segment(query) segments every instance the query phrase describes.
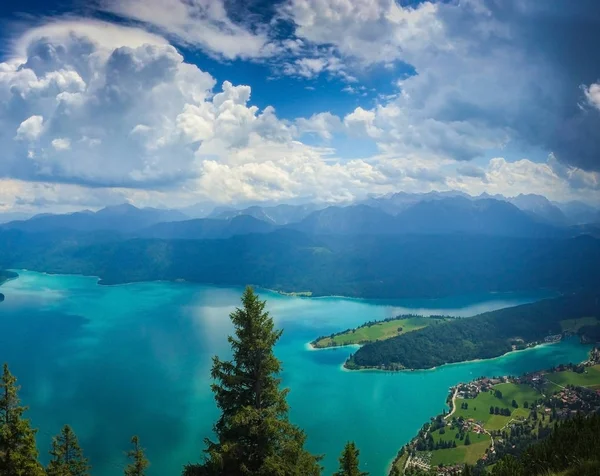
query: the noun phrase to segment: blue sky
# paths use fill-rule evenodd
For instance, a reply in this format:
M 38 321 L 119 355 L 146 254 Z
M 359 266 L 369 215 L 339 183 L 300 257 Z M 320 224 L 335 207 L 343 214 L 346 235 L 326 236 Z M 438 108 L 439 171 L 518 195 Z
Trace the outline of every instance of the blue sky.
M 1 4 L 0 113 L 0 211 L 53 211 L 91 208 L 126 201 L 139 205 L 178 207 L 196 203 L 235 204 L 316 201 L 343 203 L 375 194 L 457 189 L 470 193 L 539 193 L 557 201 L 577 199 L 597 204 L 600 200 L 600 67 L 594 45 L 600 40 L 600 6 L 593 0 L 541 2 L 534 0 L 395 1 L 391 0 L 190 0 L 24 1 Z

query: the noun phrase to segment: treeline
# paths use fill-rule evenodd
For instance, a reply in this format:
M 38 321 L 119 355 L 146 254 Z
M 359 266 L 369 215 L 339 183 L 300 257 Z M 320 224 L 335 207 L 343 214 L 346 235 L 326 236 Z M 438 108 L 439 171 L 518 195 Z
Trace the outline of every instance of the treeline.
M 4 270 L 0 269 L 0 285 L 10 279 L 14 279 L 18 277 L 17 273 L 11 272 L 13 271 Z M 0 295 L 0 302 L 4 301 L 5 297 L 1 292 Z
M 3 367 L 3 372 L 0 382 L 0 475 L 13 476 L 87 476 L 91 468 L 79 444 L 77 436 L 69 425 L 65 425 L 57 436 L 52 438 L 49 454 L 50 460 L 47 466 L 43 467 L 39 460 L 39 455 L 36 443 L 36 430 L 32 428 L 30 422 L 23 417 L 28 407 L 22 406 L 18 394 L 17 379 L 11 374 L 6 362 Z M 134 436 L 131 441 L 132 449 L 126 454 L 131 461 L 123 470 L 125 476 L 143 476 L 149 464 L 139 443 L 138 437 Z
M 0 269 L 0 284 L 2 284 L 8 280 L 17 278 L 18 274 L 14 272 L 7 270 Z
M 587 417 L 580 416 L 556 425 L 550 435 L 542 441 L 529 447 L 518 458 L 510 457 L 505 457 L 496 464 L 491 474 L 495 476 L 531 476 L 551 474 L 560 472 L 566 476 L 597 476 L 600 472 L 600 414 Z
M 598 294 L 580 293 L 485 313 L 469 318 L 457 319 L 384 340 L 366 344 L 350 357 L 345 366 L 350 368 L 423 369 L 431 368 L 448 363 L 497 357 L 511 351 L 513 347 L 522 348 L 524 344 L 542 341 L 547 335 L 562 333 L 560 320 L 594 316 L 600 316 L 600 300 Z
M 225 285 L 242 285 L 249 283 L 283 292 L 310 291 L 316 296 L 337 295 L 371 298 L 434 298 L 453 295 L 550 289 L 565 292 L 577 291 L 600 282 L 600 240 L 587 236 L 568 239 L 526 239 L 476 235 L 368 236 L 315 236 L 289 230 L 280 230 L 272 233 L 239 235 L 226 239 L 197 240 L 127 239 L 117 233 L 103 232 L 91 234 L 59 232 L 37 234 L 14 230 L 0 230 L 0 267 L 99 276 L 103 283 L 111 284 L 140 281 L 184 279 L 191 282 Z
M 551 475 L 572 476 L 598 476 L 600 472 L 600 415 L 593 414 L 588 416 L 578 415 L 574 418 L 547 427 L 539 428 L 544 432 L 537 435 L 537 440 L 519 451 L 519 456 L 508 455 L 501 458 L 490 467 L 483 465 L 481 461 L 475 466 L 466 465 L 448 474 L 467 476 L 547 476 Z M 428 471 L 417 468 L 412 468 L 404 474 L 426 476 L 440 474 L 435 468 Z M 428 436 L 420 443 L 424 451 L 436 449 Z M 395 465 L 389 475 L 400 476 L 402 473 Z M 399 454 L 396 461 L 405 454 L 408 450 L 405 446 Z M 502 433 L 503 439 L 508 439 L 512 442 L 513 438 Z M 421 431 L 425 434 L 427 425 Z M 527 441 L 532 441 L 530 436 Z
M 281 362 L 274 355 L 273 348 L 283 332 L 274 329 L 274 322 L 265 309 L 266 302 L 260 300 L 251 288 L 247 288 L 242 298 L 242 307 L 235 310 L 230 316 L 236 333 L 229 338 L 233 354 L 232 361 L 223 361 L 215 356 L 211 372 L 213 393 L 221 414 L 213 428 L 216 439 L 205 439 L 203 455 L 199 463 L 186 465 L 182 471 L 182 476 L 320 476 L 322 455 L 313 455 L 305 449 L 306 434 L 288 420 L 287 389 L 280 389 Z M 24 416 L 26 409 L 20 402 L 15 378 L 4 363 L 4 370 L 0 384 L 0 476 L 89 476 L 91 469 L 73 430 L 67 425 L 52 441 L 49 464 L 44 468 L 40 462 L 35 440 L 36 432 Z M 367 476 L 359 467 L 359 451 L 352 442 L 348 442 L 339 457 L 340 467 L 334 476 Z M 138 438 L 133 436 L 131 449 L 127 454 L 131 462 L 123 471 L 124 476 L 145 476 L 149 464 Z

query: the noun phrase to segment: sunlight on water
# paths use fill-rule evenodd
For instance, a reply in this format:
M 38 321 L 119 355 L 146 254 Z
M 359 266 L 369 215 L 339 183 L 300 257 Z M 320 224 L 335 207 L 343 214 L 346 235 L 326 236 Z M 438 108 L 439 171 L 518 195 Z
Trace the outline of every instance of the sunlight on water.
M 209 387 L 210 356 L 229 356 L 226 337 L 232 328 L 227 316 L 238 304 L 242 289 L 158 282 L 99 287 L 95 278 L 75 276 L 54 276 L 22 271 L 19 278 L 2 286 L 6 301 L 0 305 L 0 360 L 8 362 L 22 385 L 22 398 L 31 408 L 29 416 L 39 429 L 38 444 L 45 455 L 52 435 L 66 422 L 74 426 L 91 461 L 95 476 L 112 476 L 119 473 L 130 436 L 138 433 L 152 461 L 150 476 L 179 475 L 183 463 L 199 460 L 203 438 L 209 435 L 217 413 Z M 403 373 L 345 372 L 339 367 L 353 349 L 333 349 L 317 352 L 307 351 L 305 344 L 318 336 L 402 313 L 469 315 L 541 299 L 548 294 L 489 295 L 429 300 L 374 301 L 338 298 L 309 299 L 283 296 L 260 289 L 277 324 L 286 330 L 276 350 L 284 365 L 283 381 L 290 390 L 291 419 L 306 429 L 310 450 L 325 454 L 326 475 L 334 470 L 339 452 L 348 439 L 357 441 L 365 467 L 374 475 L 382 474 L 399 447 L 431 416 L 443 410 L 448 386 L 483 375 L 518 374 L 564 362 L 584 360 L 587 348 L 572 340 L 487 361 L 445 366 L 435 370 Z

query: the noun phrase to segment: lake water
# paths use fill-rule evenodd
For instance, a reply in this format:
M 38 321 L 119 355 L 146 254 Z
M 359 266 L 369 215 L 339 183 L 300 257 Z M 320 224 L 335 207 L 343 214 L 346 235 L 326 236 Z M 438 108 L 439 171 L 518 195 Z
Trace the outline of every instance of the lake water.
M 200 459 L 203 438 L 210 435 L 217 413 L 209 387 L 211 355 L 229 356 L 226 335 L 232 331 L 228 315 L 238 304 L 242 289 L 158 282 L 99 287 L 96 278 L 76 276 L 52 276 L 20 270 L 20 278 L 1 286 L 6 299 L 0 306 L 0 361 L 7 361 L 22 386 L 21 397 L 31 408 L 27 415 L 39 430 L 38 445 L 45 455 L 52 437 L 65 422 L 74 427 L 92 464 L 94 476 L 120 475 L 130 436 L 138 433 L 152 463 L 150 476 L 178 475 L 184 463 Z M 345 441 L 354 439 L 360 448 L 363 467 L 374 475 L 382 475 L 398 449 L 408 441 L 428 418 L 442 411 L 449 386 L 484 375 L 518 374 L 559 364 L 584 360 L 589 349 L 573 340 L 530 350 L 487 361 L 450 365 L 428 371 L 394 373 L 342 371 L 341 365 L 352 349 L 307 350 L 306 343 L 318 336 L 402 313 L 469 315 L 536 300 L 548 295 L 490 295 L 430 300 L 373 301 L 338 298 L 311 299 L 285 296 L 260 290 L 278 326 L 286 330 L 275 351 L 284 364 L 283 382 L 290 390 L 291 419 L 307 431 L 309 450 L 325 454 L 325 474 L 332 474 Z

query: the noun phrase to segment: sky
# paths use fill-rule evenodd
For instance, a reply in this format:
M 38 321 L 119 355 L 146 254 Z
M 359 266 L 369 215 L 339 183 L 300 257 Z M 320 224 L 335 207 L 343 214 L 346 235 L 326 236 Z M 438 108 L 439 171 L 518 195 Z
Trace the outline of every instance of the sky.
M 0 3 L 0 212 L 65 211 L 129 202 L 139 206 L 183 207 L 198 203 L 229 205 L 316 202 L 340 203 L 400 191 L 460 190 L 474 195 L 536 193 L 557 201 L 580 200 L 600 206 L 600 3 L 596 0 L 443 0 L 24 0 Z

